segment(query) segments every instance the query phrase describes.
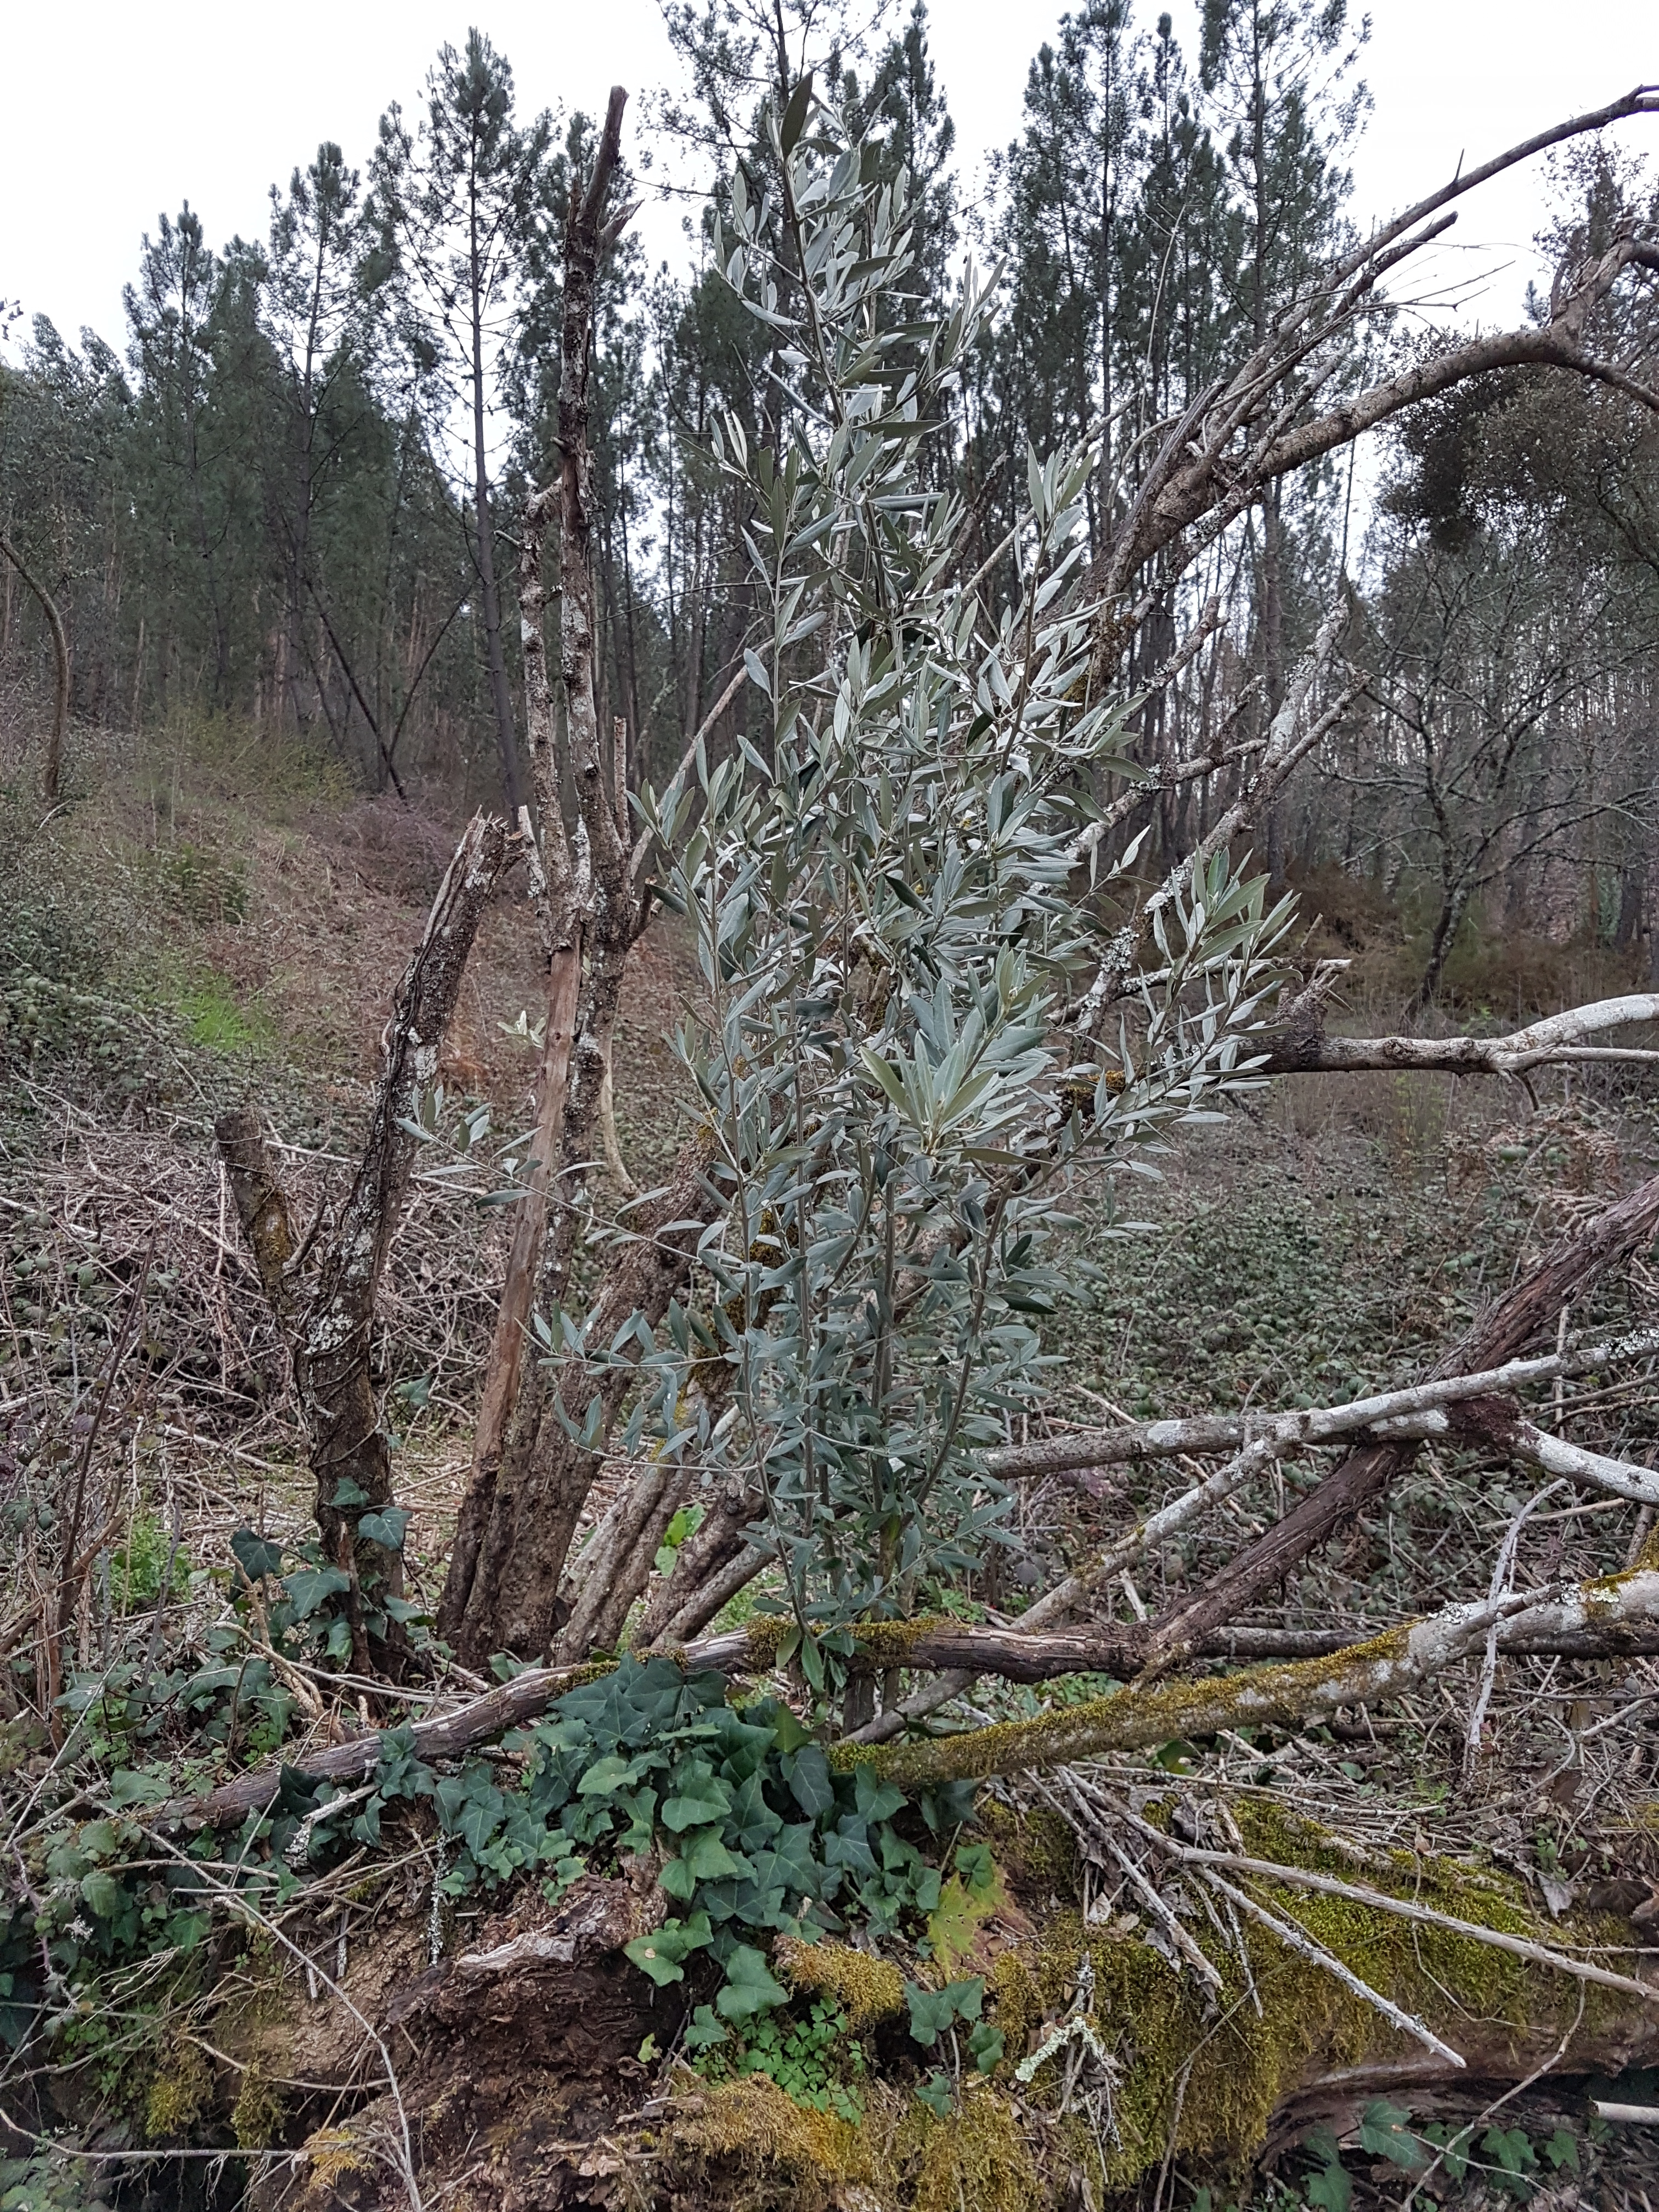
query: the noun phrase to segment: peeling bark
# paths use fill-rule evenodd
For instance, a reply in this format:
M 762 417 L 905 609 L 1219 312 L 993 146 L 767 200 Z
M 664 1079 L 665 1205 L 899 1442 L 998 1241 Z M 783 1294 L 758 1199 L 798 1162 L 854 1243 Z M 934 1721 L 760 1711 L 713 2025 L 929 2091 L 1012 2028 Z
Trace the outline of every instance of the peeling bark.
M 625 729 L 617 732 L 608 763 L 601 749 L 594 683 L 593 465 L 588 436 L 591 334 L 598 268 L 633 210 L 605 215 L 618 159 L 625 92 L 614 88 L 586 186 L 572 192 L 566 228 L 559 418 L 560 664 L 567 709 L 568 769 L 577 814 L 570 894 L 580 908 L 585 960 L 562 1104 L 559 1176 L 564 1186 L 540 1239 L 539 1283 L 550 1304 L 568 1301 L 580 1216 L 570 1199 L 580 1179 L 592 1172 L 603 1128 L 614 1033 L 629 954 L 645 923 L 644 901 L 635 887 L 625 788 Z M 570 1602 L 558 1596 L 570 1541 L 630 1379 L 627 1370 L 571 1364 L 568 1374 L 520 1359 L 503 1435 L 499 1395 L 489 1398 L 490 1430 L 477 1450 L 440 1612 L 440 1627 L 475 1664 L 501 1650 L 536 1659 L 546 1654 Z M 707 1147 L 698 1138 L 685 1151 L 662 1204 L 641 1207 L 641 1240 L 627 1247 L 606 1275 L 589 1328 L 593 1340 L 605 1346 L 638 1310 L 654 1325 L 684 1279 L 698 1230 L 722 1207 L 708 1183 Z M 553 495 L 551 486 L 529 501 L 520 591 L 532 709 L 546 690 L 540 635 L 539 544 Z M 564 836 L 550 715 L 544 741 L 536 747 L 544 850 L 550 854 Z M 573 1441 L 595 1398 L 601 1407 L 597 1450 L 583 1449 Z M 528 1279 L 521 1269 L 512 1275 L 518 1343 L 529 1312 Z M 550 943 L 569 926 L 553 908 L 561 888 L 547 866 Z

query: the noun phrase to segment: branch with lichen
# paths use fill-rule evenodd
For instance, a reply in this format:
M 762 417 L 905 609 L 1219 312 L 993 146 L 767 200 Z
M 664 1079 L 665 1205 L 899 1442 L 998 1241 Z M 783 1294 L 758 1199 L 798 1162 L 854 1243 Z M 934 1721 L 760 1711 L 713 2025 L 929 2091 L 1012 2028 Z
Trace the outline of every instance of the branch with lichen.
M 831 1759 L 844 1769 L 870 1764 L 881 1777 L 907 1787 L 923 1787 L 1059 1765 L 1108 1753 L 1138 1751 L 1176 1738 L 1201 1738 L 1248 1728 L 1297 1728 L 1344 1706 L 1371 1706 L 1394 1698 L 1481 1648 L 1495 1625 L 1520 1629 L 1532 1613 L 1547 1612 L 1560 1626 L 1607 1632 L 1659 1621 L 1659 1573 L 1644 1571 L 1582 1584 L 1560 1593 L 1537 1591 L 1495 1601 L 1459 1604 L 1329 1656 L 1233 1675 L 1129 1688 L 1083 1704 L 1060 1708 L 1028 1721 L 996 1724 L 921 1741 L 874 1746 L 846 1742 L 835 1747 Z

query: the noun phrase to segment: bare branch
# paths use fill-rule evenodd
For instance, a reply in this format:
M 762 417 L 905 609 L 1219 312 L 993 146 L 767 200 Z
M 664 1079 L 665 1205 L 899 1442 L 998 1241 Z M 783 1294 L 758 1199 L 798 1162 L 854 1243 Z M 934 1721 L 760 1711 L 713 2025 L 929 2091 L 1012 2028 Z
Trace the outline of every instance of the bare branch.
M 1330 1407 L 1297 1409 L 1284 1413 L 1256 1416 L 1205 1415 L 1071 1432 L 1036 1443 L 1000 1449 L 987 1455 L 987 1472 L 1003 1480 L 1040 1478 L 1065 1469 L 1095 1468 L 1146 1458 L 1231 1451 L 1249 1443 L 1270 1443 L 1280 1455 L 1453 1405 L 1459 1401 L 1510 1392 L 1533 1382 L 1589 1373 L 1659 1354 L 1659 1330 L 1651 1330 L 1559 1354 L 1512 1361 L 1474 1373 L 1438 1378 Z M 1418 1429 L 1411 1433 L 1443 1433 L 1441 1430 Z

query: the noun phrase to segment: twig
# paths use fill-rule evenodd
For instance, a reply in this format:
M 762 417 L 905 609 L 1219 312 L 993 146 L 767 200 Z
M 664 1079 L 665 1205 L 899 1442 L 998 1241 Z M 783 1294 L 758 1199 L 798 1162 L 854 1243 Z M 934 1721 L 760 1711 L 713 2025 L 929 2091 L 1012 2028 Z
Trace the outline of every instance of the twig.
M 1222 1895 L 1293 1950 L 1334 1977 L 1356 1996 L 1373 2007 L 1384 2018 L 1460 2070 L 1467 2064 L 1461 2054 L 1442 2040 L 1419 2019 L 1398 2007 L 1357 1975 L 1331 1952 L 1314 1940 L 1297 1923 L 1273 1915 L 1213 1869 L 1206 1869 L 1205 1879 Z

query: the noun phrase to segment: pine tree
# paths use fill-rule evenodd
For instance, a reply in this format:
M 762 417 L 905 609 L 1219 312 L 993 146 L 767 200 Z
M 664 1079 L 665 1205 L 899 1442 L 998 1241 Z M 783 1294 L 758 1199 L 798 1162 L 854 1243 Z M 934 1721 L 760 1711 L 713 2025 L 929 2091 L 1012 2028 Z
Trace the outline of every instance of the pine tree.
M 499 442 L 499 380 L 515 333 L 531 240 L 549 216 L 553 182 L 549 170 L 553 125 L 544 112 L 523 128 L 515 122 L 512 67 L 475 28 L 462 53 L 446 45 L 428 79 L 425 119 L 412 132 L 395 105 L 382 118 L 374 178 L 389 250 L 395 253 L 412 312 L 423 322 L 439 351 L 450 393 L 468 419 L 473 546 L 492 705 L 506 796 L 515 821 L 526 800 L 504 648 L 490 482 L 492 441 Z

